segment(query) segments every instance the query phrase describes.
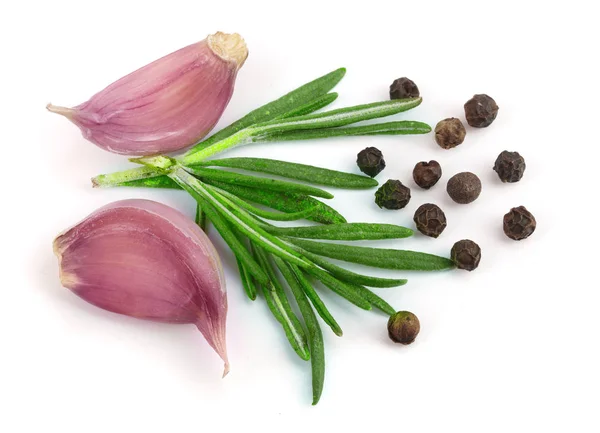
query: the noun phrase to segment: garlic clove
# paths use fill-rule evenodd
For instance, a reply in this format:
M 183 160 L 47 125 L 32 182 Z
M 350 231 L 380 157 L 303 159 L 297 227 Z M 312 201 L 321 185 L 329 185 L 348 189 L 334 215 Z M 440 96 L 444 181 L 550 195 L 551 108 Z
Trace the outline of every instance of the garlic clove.
M 241 35 L 218 32 L 204 40 L 181 49 L 159 59 L 123 77 L 93 96 L 90 100 L 72 108 L 47 105 L 48 110 L 64 116 L 80 128 L 84 137 L 100 147 L 114 153 L 137 156 L 144 156 L 179 151 L 197 142 L 209 133 L 220 118 L 232 95 L 238 70 L 245 62 L 249 51 Z
M 194 324 L 225 363 L 225 375 L 229 370 L 225 338 L 227 308 L 226 287 L 220 259 L 214 247 L 204 232 L 190 219 L 171 207 L 149 200 L 131 199 L 112 203 L 97 210 L 78 224 L 59 235 L 54 242 L 54 251 L 58 258 L 60 277 L 62 285 L 93 305 L 106 310 L 133 317 L 166 323 L 185 324 Z

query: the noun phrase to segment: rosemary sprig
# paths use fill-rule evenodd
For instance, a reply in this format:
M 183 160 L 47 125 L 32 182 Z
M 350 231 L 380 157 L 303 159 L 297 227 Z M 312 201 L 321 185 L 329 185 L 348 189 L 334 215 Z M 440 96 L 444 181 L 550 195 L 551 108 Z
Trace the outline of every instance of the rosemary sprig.
M 201 150 L 185 155 L 177 160 L 184 166 L 194 165 L 214 155 L 237 146 L 253 143 L 270 134 L 277 134 L 294 131 L 335 128 L 359 122 L 388 116 L 415 108 L 422 102 L 422 98 L 408 98 L 410 99 L 386 101 L 353 106 L 319 113 L 260 123 L 241 130 L 236 133 Z M 371 135 L 376 134 L 372 131 Z
M 341 334 L 341 330 L 308 281 L 306 276 L 311 275 L 335 292 L 360 308 L 369 310 L 374 307 L 390 315 L 396 310 L 383 299 L 360 284 L 375 277 L 361 276 L 318 260 L 313 260 L 314 256 L 323 255 L 348 261 L 363 262 L 380 267 L 392 267 L 391 262 L 401 259 L 401 266 L 394 265 L 394 269 L 416 269 L 429 270 L 447 268 L 448 259 L 416 252 L 350 246 L 303 240 L 279 234 L 272 226 L 239 205 L 236 200 L 231 200 L 231 195 L 203 182 L 180 167 L 174 166 L 167 175 L 196 199 L 236 255 L 244 288 L 249 298 L 254 300 L 253 281 L 257 281 L 274 316 L 281 324 L 292 347 L 301 358 L 307 360 L 315 353 L 318 359 L 310 361 L 313 371 L 313 401 L 318 401 L 323 387 L 324 361 L 322 347 L 322 336 L 315 326 L 314 319 L 306 310 L 308 302 L 302 304 L 302 314 L 308 330 L 307 334 L 292 310 L 281 282 L 278 278 L 271 260 L 275 262 L 285 278 L 297 301 L 301 303 L 303 298 L 298 296 L 300 288 L 312 302 L 314 307 L 335 332 Z M 388 225 L 366 224 L 343 224 L 329 227 L 307 228 L 298 227 L 289 229 L 297 235 L 307 234 L 327 238 L 358 239 L 388 237 L 402 237 L 413 234 L 405 228 Z M 246 236 L 255 255 L 250 254 L 245 244 Z M 360 253 L 377 259 L 356 259 Z M 255 271 L 257 265 L 262 272 Z M 306 250 L 313 255 L 305 254 Z
M 284 117 L 288 113 L 292 113 L 315 99 L 324 95 L 335 86 L 344 76 L 346 72 L 346 68 L 340 68 L 305 84 L 281 97 L 258 108 L 245 115 L 245 116 L 203 141 L 193 146 L 186 154 L 190 155 L 230 136 L 243 129 L 256 124 L 280 117 Z
M 396 311 L 385 300 L 365 287 L 391 287 L 405 284 L 407 280 L 373 277 L 352 272 L 330 262 L 326 257 L 383 268 L 419 270 L 438 270 L 452 267 L 451 261 L 445 258 L 417 252 L 363 247 L 311 241 L 306 239 L 341 240 L 396 239 L 412 236 L 412 229 L 386 224 L 348 223 L 336 210 L 314 197 L 331 198 L 331 193 L 310 185 L 244 174 L 232 170 L 258 172 L 309 183 L 342 188 L 371 188 L 378 183 L 368 177 L 300 164 L 261 158 L 232 158 L 212 160 L 207 159 L 232 147 L 253 143 L 364 135 L 399 135 L 428 133 L 432 129 L 422 122 L 399 121 L 353 126 L 357 122 L 384 117 L 414 108 L 422 102 L 420 98 L 380 102 L 315 113 L 336 99 L 337 93 L 328 93 L 344 75 L 345 69 L 340 69 L 315 80 L 257 109 L 193 147 L 178 159 L 160 155 L 132 160 L 143 165 L 137 168 L 99 176 L 93 179 L 94 186 L 121 186 L 184 189 L 197 201 L 197 223 L 210 220 L 235 255 L 243 288 L 249 299 L 254 300 L 262 293 L 271 312 L 281 325 L 291 346 L 302 359 L 311 361 L 313 384 L 313 405 L 319 401 L 323 389 L 325 366 L 323 337 L 315 311 L 336 335 L 342 335 L 342 330 L 310 281 L 320 281 L 323 286 L 365 310 L 378 309 L 389 315 Z M 304 227 L 277 227 L 264 220 L 289 221 L 303 218 L 329 225 Z M 286 294 L 288 288 L 297 304 L 305 326 L 294 312 Z M 273 210 L 262 209 L 260 204 Z

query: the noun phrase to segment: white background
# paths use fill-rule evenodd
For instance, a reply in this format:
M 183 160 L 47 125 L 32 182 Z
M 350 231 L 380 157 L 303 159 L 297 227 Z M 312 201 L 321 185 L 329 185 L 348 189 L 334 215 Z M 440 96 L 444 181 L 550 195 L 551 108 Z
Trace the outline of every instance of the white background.
M 2 277 L 0 293 L 0 432 L 162 432 L 252 429 L 287 431 L 362 428 L 413 432 L 600 431 L 598 354 L 600 286 L 598 279 L 598 72 L 598 24 L 589 2 L 458 2 L 338 2 L 183 1 L 153 2 L 55 0 L 51 2 L 15 2 L 0 11 L 2 55 L 0 93 L 2 136 Z M 450 115 L 465 119 L 462 106 L 474 93 L 489 93 L 501 108 L 494 125 L 481 131 L 469 128 L 465 143 L 450 152 L 437 147 L 432 136 L 359 138 L 253 146 L 228 153 L 285 159 L 354 172 L 356 153 L 368 145 L 382 149 L 388 166 L 377 179 L 398 178 L 412 188 L 412 202 L 402 211 L 379 210 L 373 202 L 373 191 L 335 191 L 334 205 L 352 221 L 390 222 L 412 227 L 412 213 L 422 202 L 437 202 L 445 211 L 450 225 L 437 241 L 418 234 L 408 240 L 371 243 L 448 255 L 453 242 L 468 237 L 482 245 L 483 259 L 478 271 L 415 275 L 407 272 L 408 286 L 378 291 L 397 308 L 415 312 L 423 328 L 415 344 L 404 348 L 387 339 L 384 315 L 360 310 L 328 294 L 323 295 L 345 332 L 341 339 L 324 329 L 327 361 L 325 392 L 318 407 L 310 406 L 310 366 L 297 358 L 262 300 L 251 303 L 244 296 L 229 253 L 212 230 L 211 234 L 225 261 L 229 292 L 228 347 L 233 371 L 222 381 L 222 364 L 194 327 L 155 324 L 114 315 L 88 305 L 60 286 L 51 244 L 55 235 L 109 201 L 130 197 L 152 197 L 192 215 L 194 205 L 185 194 L 172 191 L 92 190 L 89 179 L 95 174 L 130 167 L 125 158 L 105 152 L 85 141 L 73 124 L 44 110 L 45 104 L 76 105 L 129 71 L 218 30 L 243 34 L 251 53 L 239 75 L 235 94 L 218 127 L 310 80 L 340 66 L 348 67 L 335 107 L 386 99 L 392 79 L 407 75 L 417 83 L 425 100 L 419 108 L 397 117 L 434 123 Z M 475 203 L 463 206 L 452 203 L 444 192 L 447 179 L 458 171 L 473 171 L 481 177 L 484 192 Z M 511 241 L 501 232 L 502 215 L 517 205 L 525 205 L 539 220 L 536 234 L 522 242 Z M 503 185 L 490 167 L 501 150 L 518 150 L 528 162 L 522 182 Z M 438 159 L 444 171 L 442 182 L 430 191 L 419 190 L 410 179 L 416 161 Z

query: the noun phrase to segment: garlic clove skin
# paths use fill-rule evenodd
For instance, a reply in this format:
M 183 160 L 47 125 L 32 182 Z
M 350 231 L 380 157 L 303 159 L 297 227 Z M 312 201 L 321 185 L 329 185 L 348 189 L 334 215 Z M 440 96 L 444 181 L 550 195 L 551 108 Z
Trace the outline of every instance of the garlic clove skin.
M 185 324 L 195 324 L 225 363 L 225 375 L 229 370 L 225 338 L 227 308 L 226 287 L 221 263 L 216 250 L 204 232 L 190 219 L 171 207 L 149 200 L 132 199 L 114 202 L 98 209 L 78 224 L 59 235 L 54 241 L 54 252 L 58 258 L 61 283 L 84 300 L 102 309 L 132 317 L 166 323 Z
M 123 77 L 96 94 L 90 100 L 72 108 L 59 107 L 49 104 L 47 110 L 64 116 L 80 128 L 84 137 L 98 146 L 113 153 L 135 156 L 145 156 L 179 151 L 197 142 L 208 134 L 216 124 L 228 104 L 233 92 L 237 73 L 246 60 L 249 51 L 241 35 L 217 32 L 204 40 L 181 49 L 159 59 Z

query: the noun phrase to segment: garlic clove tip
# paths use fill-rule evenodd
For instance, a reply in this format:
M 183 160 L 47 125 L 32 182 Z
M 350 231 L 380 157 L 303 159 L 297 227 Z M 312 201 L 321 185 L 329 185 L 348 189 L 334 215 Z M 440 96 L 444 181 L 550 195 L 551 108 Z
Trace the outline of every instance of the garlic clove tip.
M 61 115 L 65 117 L 70 120 L 72 120 L 74 115 L 75 110 L 74 110 L 70 108 L 60 106 L 56 106 L 50 103 L 46 105 L 46 107 L 48 111 Z

